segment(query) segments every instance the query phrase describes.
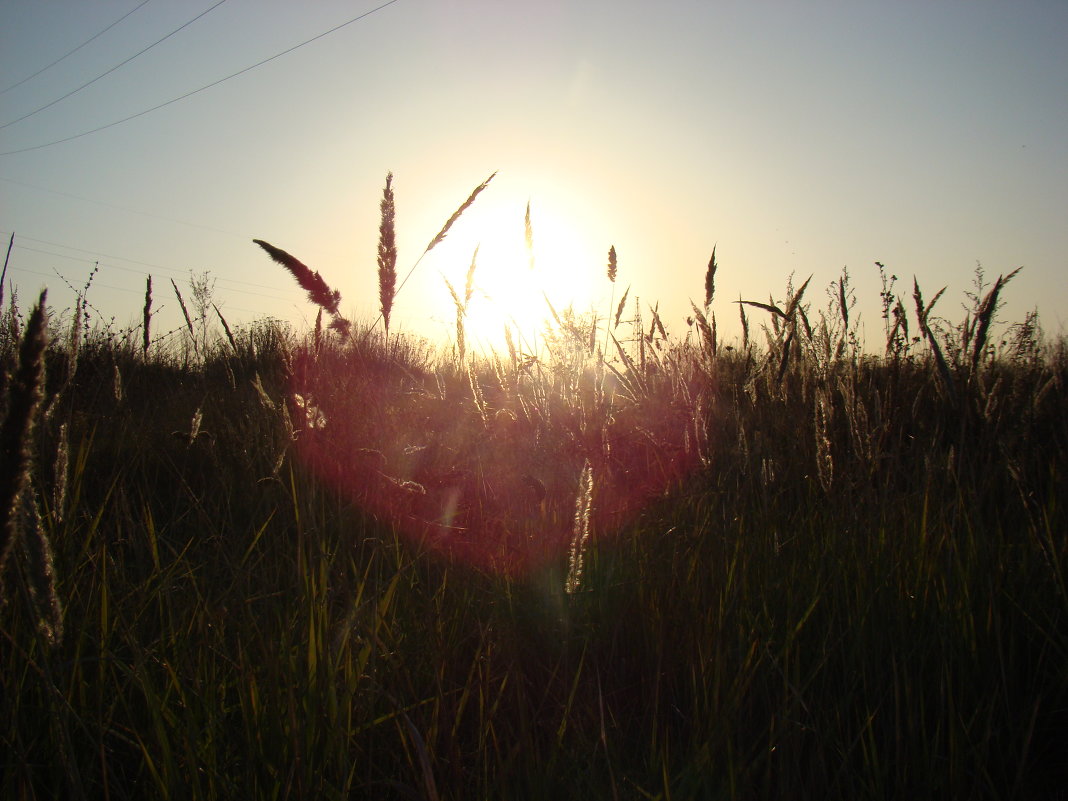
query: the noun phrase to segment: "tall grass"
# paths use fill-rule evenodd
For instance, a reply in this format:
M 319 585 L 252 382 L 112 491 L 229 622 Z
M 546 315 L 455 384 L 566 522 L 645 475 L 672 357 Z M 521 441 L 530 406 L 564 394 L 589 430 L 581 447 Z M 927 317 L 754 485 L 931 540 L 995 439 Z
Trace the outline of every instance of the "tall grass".
M 604 321 L 617 346 L 611 354 L 594 352 L 599 320 L 560 312 L 543 356 L 495 358 L 428 348 L 396 331 L 387 347 L 363 329 L 299 334 L 270 321 L 230 330 L 191 362 L 173 340 L 144 345 L 98 326 L 85 333 L 72 360 L 71 337 L 53 327 L 24 497 L 37 498 L 37 522 L 53 548 L 56 597 L 65 604 L 63 638 L 49 645 L 27 559 L 8 558 L 0 623 L 0 798 L 168 798 L 1050 798 L 1067 787 L 1068 616 L 1066 487 L 1068 351 L 1043 338 L 1036 317 L 999 327 L 994 314 L 1007 277 L 977 292 L 962 324 L 937 319 L 914 281 L 916 342 L 893 310 L 906 306 L 888 282 L 886 355 L 860 351 L 845 274 L 817 309 L 807 282 L 776 300 L 739 302 L 747 340 L 728 350 L 712 331 L 714 298 L 694 307 L 698 336 L 676 340 L 635 318 Z M 333 318 L 336 296 L 316 272 L 260 241 Z M 0 322 L 1 363 L 16 366 L 28 324 L 11 309 Z M 5 416 L 18 407 L 15 372 L 4 379 Z

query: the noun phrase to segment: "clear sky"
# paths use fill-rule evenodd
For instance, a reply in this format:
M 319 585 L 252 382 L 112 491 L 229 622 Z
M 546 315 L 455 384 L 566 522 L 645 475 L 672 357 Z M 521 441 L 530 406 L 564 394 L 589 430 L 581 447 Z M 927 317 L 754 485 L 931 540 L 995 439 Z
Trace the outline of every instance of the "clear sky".
M 73 292 L 100 263 L 88 300 L 122 326 L 140 316 L 146 274 L 152 273 L 161 327 L 177 323 L 170 277 L 187 293 L 190 270 L 216 277 L 216 300 L 232 325 L 271 315 L 303 324 L 316 312 L 292 279 L 250 241 L 260 237 L 302 259 L 342 293 L 342 308 L 356 320 L 376 317 L 378 205 L 387 172 L 393 171 L 402 277 L 455 208 L 493 171 L 499 174 L 442 245 L 425 257 L 397 299 L 393 327 L 433 336 L 450 336 L 454 317 L 443 277 L 461 286 L 475 246 L 480 244 L 472 326 L 485 333 L 492 309 L 526 321 L 543 288 L 556 305 L 609 310 L 606 252 L 614 244 L 620 257 L 616 301 L 625 286 L 646 305 L 658 302 L 670 332 L 683 334 L 690 299 L 702 303 L 704 272 L 714 244 L 720 266 L 714 310 L 727 337 L 737 334 L 737 299 L 781 299 L 791 273 L 796 284 L 814 275 L 807 298 L 822 307 L 827 285 L 847 266 L 856 287 L 869 344 L 881 344 L 876 259 L 897 275 L 907 300 L 914 273 L 928 296 L 948 285 L 937 310 L 957 321 L 978 261 L 990 278 L 1022 265 L 1026 269 L 1009 285 L 1004 320 L 1038 307 L 1048 334 L 1065 334 L 1068 311 L 1068 2 L 698 2 L 401 0 L 269 63 L 136 119 L 59 144 L 17 153 L 123 119 L 219 80 L 323 33 L 385 2 L 227 0 L 174 35 L 84 89 L 18 122 L 13 122 L 97 77 L 209 9 L 218 0 L 153 0 L 61 62 L 14 87 L 136 8 L 141 0 L 0 0 L 0 117 L 0 237 L 16 234 L 9 275 L 25 300 L 47 285 L 57 308 L 73 306 Z M 529 199 L 537 257 L 533 282 L 523 249 L 523 215 Z

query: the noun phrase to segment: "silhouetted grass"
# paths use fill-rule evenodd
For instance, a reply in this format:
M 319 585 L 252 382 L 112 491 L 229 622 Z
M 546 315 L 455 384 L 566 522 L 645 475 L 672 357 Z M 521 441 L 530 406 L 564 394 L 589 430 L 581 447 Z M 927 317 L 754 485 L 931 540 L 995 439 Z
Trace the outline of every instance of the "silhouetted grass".
M 52 546 L 65 635 L 52 646 L 38 625 L 26 559 L 9 558 L 0 621 L 0 796 L 7 798 L 1055 798 L 1068 784 L 1068 588 L 1066 584 L 1066 353 L 1041 339 L 1035 318 L 993 336 L 990 322 L 1006 278 L 976 297 L 982 315 L 958 326 L 934 319 L 915 291 L 924 342 L 902 341 L 888 320 L 887 354 L 877 359 L 859 350 L 845 275 L 826 310 L 815 310 L 791 287 L 783 300 L 748 304 L 767 316 L 763 346 L 715 341 L 707 302 L 689 336 L 671 340 L 657 326 L 613 325 L 618 351 L 601 355 L 593 321 L 564 311 L 540 354 L 461 360 L 396 333 L 388 344 L 362 333 L 298 334 L 269 321 L 233 331 L 194 354 L 173 338 L 146 348 L 137 336 L 90 330 L 71 360 L 67 338 L 54 330 L 30 487 L 40 502 L 39 523 Z M 20 322 L 10 311 L 0 323 L 1 363 L 14 365 Z

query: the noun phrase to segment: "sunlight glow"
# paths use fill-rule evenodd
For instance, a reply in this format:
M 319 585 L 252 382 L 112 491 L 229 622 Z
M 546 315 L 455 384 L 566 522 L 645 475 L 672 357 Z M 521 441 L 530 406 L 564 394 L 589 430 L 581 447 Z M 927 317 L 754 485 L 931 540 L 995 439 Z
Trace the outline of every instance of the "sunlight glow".
M 577 313 L 587 312 L 598 303 L 599 295 L 606 294 L 608 285 L 602 264 L 606 258 L 600 245 L 583 235 L 580 222 L 548 209 L 531 206 L 532 250 L 527 247 L 525 228 L 525 206 L 499 203 L 484 207 L 469 235 L 469 255 L 478 247 L 471 297 L 467 305 L 464 321 L 467 348 L 476 352 L 503 351 L 505 326 L 510 326 L 516 345 L 529 352 L 536 349 L 547 321 L 553 320 L 547 297 L 559 314 L 571 305 Z M 465 263 L 452 264 L 443 274 L 463 302 L 470 256 Z M 451 295 L 442 287 L 449 309 L 455 308 Z

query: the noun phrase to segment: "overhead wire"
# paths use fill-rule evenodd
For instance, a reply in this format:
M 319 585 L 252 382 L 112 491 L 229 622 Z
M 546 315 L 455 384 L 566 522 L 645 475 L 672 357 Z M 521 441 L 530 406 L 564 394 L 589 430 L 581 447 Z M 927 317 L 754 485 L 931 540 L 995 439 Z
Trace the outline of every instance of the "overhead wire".
M 400 0 L 389 0 L 384 3 L 347 21 L 289 48 L 231 74 L 152 107 L 104 125 L 63 138 L 33 146 L 2 152 L 0 156 L 8 156 L 42 149 L 74 140 L 108 129 L 144 116 L 197 94 L 253 70 L 340 30 L 377 12 L 399 1 Z
M 109 208 L 128 213 L 209 231 L 242 239 L 247 239 L 247 235 L 200 223 L 192 222 L 169 217 L 100 200 L 58 190 L 44 187 L 0 176 L 0 182 L 3 182 L 47 193 Z
M 28 76 L 0 91 L 1 95 L 35 78 L 60 63 L 92 42 L 116 26 L 130 16 L 149 2 L 151 0 L 143 0 L 141 3 L 99 32 L 75 47 L 57 59 Z
M 63 275 L 54 270 L 51 274 L 13 265 L 12 265 L 10 271 L 51 279 L 58 276 L 62 281 L 69 283 Z M 144 295 L 144 288 L 132 289 L 129 287 L 122 287 L 98 283 L 94 281 L 93 286 L 97 288 L 141 296 Z M 262 309 L 249 309 L 241 307 L 226 305 L 225 311 L 238 311 L 256 315 L 262 314 Z
M 66 254 L 20 244 L 18 240 L 25 240 L 60 248 L 76 251 L 93 256 L 122 261 L 144 268 L 148 268 L 165 273 L 172 273 L 176 276 L 182 276 L 188 271 L 181 268 L 150 263 L 53 242 L 18 235 L 13 250 L 21 251 L 81 262 L 92 262 L 107 268 L 142 275 L 149 275 L 144 269 L 137 269 L 94 259 Z M 273 300 L 286 300 L 291 294 L 286 287 L 273 287 L 257 283 L 215 275 L 216 279 L 225 283 L 258 289 L 279 292 L 281 297 L 248 290 L 237 287 L 225 287 L 239 293 Z
M 0 125 L 1 130 L 31 117 L 74 95 L 124 66 L 173 36 L 200 19 L 226 2 L 228 0 L 219 0 L 215 4 L 153 43 L 104 72 L 78 87 L 42 106 L 16 119 Z

